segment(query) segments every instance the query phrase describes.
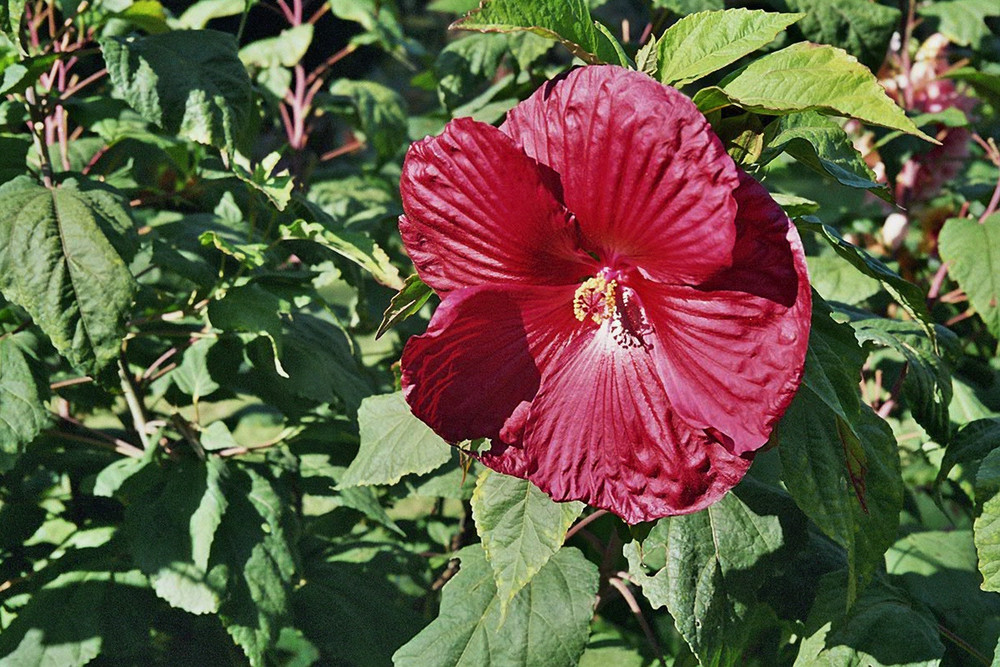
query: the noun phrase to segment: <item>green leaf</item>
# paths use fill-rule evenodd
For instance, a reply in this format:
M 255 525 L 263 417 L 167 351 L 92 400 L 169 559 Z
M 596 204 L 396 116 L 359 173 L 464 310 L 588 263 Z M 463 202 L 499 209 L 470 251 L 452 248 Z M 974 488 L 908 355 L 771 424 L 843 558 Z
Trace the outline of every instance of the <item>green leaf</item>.
M 506 32 L 526 30 L 560 42 L 575 55 L 589 64 L 610 63 L 620 64 L 614 46 L 601 32 L 596 29 L 585 0 L 538 0 L 529 4 L 518 0 L 489 0 L 481 4 L 480 8 L 459 19 L 452 24 L 452 28 L 488 32 Z
M 939 443 L 947 443 L 950 438 L 951 424 L 948 409 L 953 393 L 950 367 L 935 351 L 933 343 L 916 323 L 873 317 L 850 322 L 860 343 L 869 343 L 890 348 L 901 354 L 907 363 L 907 373 L 903 383 L 903 395 L 916 421 Z M 942 331 L 951 334 L 946 328 Z
M 323 659 L 320 664 L 365 667 L 380 667 L 391 665 L 392 653 L 415 635 L 427 623 L 424 614 L 415 611 L 421 603 L 412 590 L 413 570 L 424 567 L 424 563 L 414 564 L 418 557 L 395 545 L 382 544 L 374 548 L 358 541 L 352 549 L 350 545 L 339 545 L 328 553 L 309 560 L 304 564 L 303 583 L 294 593 L 295 624 L 321 650 Z
M 27 0 L 0 0 L 0 33 L 7 37 L 11 42 L 17 45 L 19 49 L 24 49 L 21 45 L 21 25 Z
M 704 88 L 694 96 L 694 101 L 704 114 L 732 104 L 760 113 L 782 115 L 799 111 L 818 111 L 855 118 L 871 124 L 878 125 L 912 134 L 933 143 L 938 143 L 922 132 L 887 95 L 871 72 L 845 51 L 834 47 L 803 42 L 795 44 L 756 60 L 723 81 L 720 87 Z
M 216 18 L 220 18 L 242 14 L 247 7 L 247 0 L 199 0 L 186 9 L 178 20 L 179 28 L 199 30 L 205 28 L 209 21 Z
M 113 17 L 127 22 L 150 34 L 157 34 L 167 32 L 170 28 L 167 23 L 164 8 L 158 0 L 135 0 L 127 7 L 121 11 L 113 13 Z
M 236 39 L 230 34 L 207 30 L 179 31 L 143 37 L 107 37 L 100 41 L 110 80 L 118 94 L 147 121 L 156 124 L 167 132 L 196 142 L 219 147 L 232 154 L 254 110 L 251 83 L 244 66 L 238 57 Z
M 415 273 L 406 279 L 403 287 L 392 298 L 375 335 L 377 340 L 391 328 L 418 312 L 434 292 Z
M 277 36 L 258 40 L 247 45 L 240 49 L 238 54 L 239 58 L 246 66 L 264 69 L 275 67 L 293 67 L 301 61 L 312 42 L 313 36 L 313 23 L 304 23 L 284 30 Z
M 173 606 L 194 614 L 218 612 L 223 581 L 210 577 L 208 571 L 209 558 L 216 531 L 229 504 L 223 494 L 222 483 L 226 470 L 224 460 L 212 456 L 205 463 L 189 460 L 157 470 L 155 466 L 146 466 L 143 473 L 153 473 L 157 478 L 151 483 L 142 478 L 145 474 L 131 476 L 122 489 L 127 497 L 131 486 L 143 483 L 150 484 L 142 493 L 130 498 L 123 529 L 128 539 L 135 564 L 148 576 L 157 595 Z
M 280 300 L 277 296 L 255 284 L 246 285 L 230 288 L 222 299 L 214 300 L 208 305 L 208 315 L 212 326 L 225 332 L 239 332 L 266 339 L 272 350 L 274 367 L 278 375 L 288 378 L 288 375 L 281 363 L 282 346 L 282 323 L 279 313 L 281 309 Z
M 267 263 L 267 257 L 265 253 L 267 248 L 266 244 L 249 242 L 241 243 L 226 238 L 221 234 L 215 231 L 205 231 L 199 237 L 199 242 L 204 246 L 209 246 L 232 258 L 247 268 L 259 268 Z
M 985 72 L 969 66 L 951 70 L 941 75 L 942 77 L 967 82 L 976 92 L 980 96 L 996 108 L 1000 107 L 1000 74 Z
M 729 493 L 716 503 L 694 514 L 659 519 L 645 538 L 625 545 L 624 553 L 629 563 L 629 570 L 654 608 L 666 606 L 680 632 L 703 665 L 725 665 L 737 663 L 747 643 L 757 592 L 773 567 L 772 558 L 785 543 L 779 516 L 754 510 L 740 499 L 738 493 Z
M 969 219 L 959 218 L 948 219 L 941 231 L 939 238 L 939 251 L 942 259 L 949 263 L 949 274 L 967 294 L 970 302 L 995 338 L 1000 338 L 1000 213 L 995 213 L 981 223 Z
M 985 656 L 992 655 L 1000 628 L 997 620 L 1000 615 L 1000 597 L 980 589 L 981 578 L 977 566 L 977 557 L 972 531 L 948 529 L 939 531 L 923 531 L 909 534 L 897 541 L 886 555 L 886 567 L 893 584 L 903 587 L 911 597 L 927 606 L 937 617 L 938 623 L 969 644 Z
M 192 397 L 192 401 L 196 403 L 202 398 L 218 390 L 220 386 L 212 377 L 207 365 L 207 354 L 216 341 L 208 338 L 203 338 L 197 340 L 184 351 L 183 357 L 180 365 L 170 373 L 170 377 L 181 392 Z
M 49 394 L 48 386 L 39 381 L 32 370 L 33 356 L 29 349 L 22 347 L 22 342 L 29 338 L 29 334 L 24 332 L 12 335 L 0 336 L 0 452 L 16 456 L 23 451 L 23 446 L 31 442 L 51 421 L 44 402 Z
M 25 58 L 17 62 L 11 63 L 2 68 L 2 80 L 0 80 L 0 94 L 6 95 L 23 93 L 26 89 L 35 84 L 41 75 L 50 71 L 53 64 L 61 58 L 60 54 L 47 54 Z
M 640 48 L 635 57 L 636 65 L 636 69 L 647 74 L 654 79 L 658 79 L 657 63 L 658 57 L 658 45 L 655 36 L 651 35 L 644 46 Z
M 879 581 L 868 587 L 849 611 L 845 608 L 842 588 L 831 583 L 829 575 L 820 585 L 820 590 L 806 625 L 807 635 L 802 639 L 795 665 L 799 667 L 849 665 L 916 667 L 937 667 L 944 653 L 935 618 L 926 609 L 897 589 Z
M 471 502 L 473 517 L 488 560 L 493 569 L 502 616 L 506 615 L 510 601 L 539 571 L 562 546 L 567 530 L 585 508 L 582 502 L 557 503 L 527 480 L 520 479 L 487 470 L 479 478 Z
M 450 43 L 439 53 L 434 65 L 434 70 L 438 80 L 438 90 L 442 103 L 449 109 L 456 107 L 487 86 L 496 74 L 503 58 L 509 52 L 507 34 L 484 33 L 465 36 Z M 553 42 L 530 33 L 522 33 L 544 42 L 551 48 Z
M 358 454 L 340 479 L 339 488 L 367 485 L 383 485 L 394 484 L 407 474 L 424 474 L 434 470 L 450 460 L 452 448 L 425 424 L 413 415 L 400 392 L 392 394 L 368 397 L 362 403 L 358 413 L 360 429 L 360 446 Z
M 392 89 L 372 81 L 364 81 L 345 79 L 340 79 L 332 83 L 329 91 L 332 96 L 348 98 L 356 111 L 361 131 L 365 139 L 375 150 L 380 162 L 384 162 L 395 155 L 407 138 L 407 125 L 409 116 L 405 99 L 399 93 Z
M 920 288 L 902 278 L 879 260 L 871 256 L 864 250 L 845 241 L 835 229 L 814 219 L 798 219 L 795 224 L 799 229 L 814 232 L 831 246 L 839 256 L 846 260 L 860 272 L 879 281 L 883 287 L 921 327 L 935 345 L 937 344 L 937 333 L 933 326 L 933 320 L 927 308 L 924 294 Z
M 7 299 L 23 307 L 52 342 L 56 349 L 76 367 L 89 374 L 96 374 L 119 355 L 119 347 L 124 334 L 124 320 L 130 309 L 137 286 L 127 266 L 134 251 L 134 231 L 132 221 L 121 199 L 110 191 L 69 180 L 60 187 L 50 190 L 36 184 L 28 177 L 20 177 L 0 186 L 0 290 Z
M 355 263 L 365 269 L 380 283 L 396 290 L 402 289 L 404 285 L 398 270 L 390 261 L 385 252 L 364 232 L 336 230 L 319 222 L 310 222 L 303 220 L 296 220 L 293 224 L 280 226 L 280 234 L 284 240 L 306 240 L 311 241 Z
M 386 51 L 400 58 L 404 58 L 409 53 L 414 52 L 418 54 L 422 51 L 419 45 L 406 38 L 395 14 L 390 6 L 380 0 L 326 0 L 331 12 L 340 19 L 356 22 L 363 28 L 363 32 L 352 37 L 351 44 L 358 45 L 376 44 Z
M 653 0 L 652 5 L 655 8 L 661 8 L 668 9 L 674 12 L 682 15 L 686 15 L 704 11 L 719 10 L 723 10 L 725 5 L 724 0 Z
M 213 541 L 209 567 L 211 576 L 227 576 L 226 596 L 219 608 L 219 616 L 228 633 L 243 650 L 253 667 L 266 665 L 265 654 L 289 620 L 291 587 L 296 568 L 296 555 L 294 548 L 296 529 L 292 512 L 294 504 L 283 483 L 248 465 L 230 466 L 230 474 L 223 487 L 228 506 Z
M 796 503 L 827 535 L 847 550 L 849 570 L 848 595 L 852 602 L 882 561 L 883 554 L 895 538 L 903 499 L 903 490 L 897 446 L 890 427 L 860 400 L 857 379 L 866 356 L 860 348 L 850 327 L 833 321 L 825 304 L 815 295 L 810 342 L 802 385 L 776 430 L 785 484 Z
M 900 13 L 897 9 L 867 0 L 785 0 L 790 10 L 804 13 L 804 18 L 796 26 L 809 40 L 842 48 L 857 57 L 862 64 L 875 72 L 882 64 L 893 33 L 899 26 Z
M 724 67 L 768 44 L 790 25 L 803 18 L 805 14 L 784 14 L 744 9 L 740 8 L 713 12 L 702 12 L 686 16 L 665 31 L 657 43 L 659 79 L 662 83 L 677 86 L 683 86 Z
M 91 548 L 81 550 L 78 568 L 62 572 L 33 593 L 14 619 L 0 634 L 0 667 L 18 667 L 52 665 L 62 667 L 82 667 L 99 656 L 112 663 L 131 664 L 142 660 L 142 648 L 148 647 L 150 629 L 152 625 L 155 599 L 146 585 L 145 577 L 136 570 L 125 572 L 114 571 L 111 556 L 86 558 L 90 553 L 104 550 Z
M 976 503 L 979 508 L 979 514 L 974 523 L 974 539 L 979 561 L 979 569 L 983 577 L 982 589 L 989 591 L 1000 591 L 1000 449 L 994 449 L 981 461 L 976 475 L 975 486 Z
M 991 34 L 985 20 L 989 17 L 1000 16 L 1000 9 L 993 0 L 955 0 L 948 2 L 937 2 L 922 6 L 918 11 L 923 17 L 936 17 L 939 21 L 938 30 L 952 41 L 963 46 L 979 47 L 981 40 L 988 39 Z
M 501 616 L 500 604 L 492 570 L 480 545 L 471 545 L 457 553 L 461 566 L 457 575 L 444 586 L 438 618 L 392 656 L 395 667 L 471 667 L 481 665 L 496 667 L 519 667 L 525 665 L 544 665 L 548 667 L 569 667 L 576 664 L 586 644 L 598 586 L 598 569 L 575 548 L 566 547 L 559 550 L 511 602 L 505 620 Z
M 869 190 L 884 200 L 892 201 L 892 197 L 885 185 L 877 183 L 875 174 L 868 166 L 843 129 L 838 123 L 816 111 L 786 115 L 768 126 L 765 136 L 766 147 L 759 162 L 764 166 L 783 152 L 785 152 L 820 174 L 831 177 L 846 186 Z
M 852 265 L 835 254 L 829 254 L 816 257 L 806 257 L 810 282 L 814 289 L 821 294 L 824 299 L 851 305 L 856 305 L 879 293 L 882 289 L 879 282 L 860 272 Z
M 24 173 L 29 149 L 31 145 L 31 139 L 25 135 L 8 135 L 0 134 L 0 184 L 5 183 Z
M 954 465 L 978 461 L 983 458 L 996 448 L 1000 447 L 1000 418 L 987 418 L 973 421 L 964 425 L 960 428 L 946 448 L 935 483 L 939 485 L 947 478 Z
M 300 487 L 303 497 L 303 513 L 308 516 L 318 516 L 342 507 L 347 507 L 360 512 L 373 521 L 386 527 L 403 537 L 403 532 L 399 527 L 388 515 L 380 503 L 376 490 L 372 487 L 350 487 L 339 490 L 335 488 L 337 481 L 341 479 L 346 468 L 331 462 L 331 454 L 324 452 L 299 454 Z
M 334 322 L 301 312 L 289 316 L 282 316 L 282 334 L 281 367 L 286 375 L 279 375 L 274 359 L 274 349 L 268 340 L 260 338 L 247 345 L 247 354 L 254 366 L 248 389 L 265 400 L 290 414 L 307 408 L 301 399 L 326 405 L 341 400 L 348 413 L 353 415 L 363 399 L 372 393 L 371 385 L 354 355 L 353 344 L 342 328 Z

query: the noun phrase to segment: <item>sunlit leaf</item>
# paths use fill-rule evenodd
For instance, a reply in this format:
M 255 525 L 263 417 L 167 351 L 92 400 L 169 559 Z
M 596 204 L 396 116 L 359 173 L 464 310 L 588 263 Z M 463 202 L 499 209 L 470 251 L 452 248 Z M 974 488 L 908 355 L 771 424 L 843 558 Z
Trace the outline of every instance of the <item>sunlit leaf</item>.
M 384 485 L 397 483 L 404 475 L 429 473 L 449 461 L 452 454 L 452 448 L 426 425 L 413 415 L 400 392 L 392 394 L 368 397 L 362 403 L 358 413 L 360 428 L 360 450 L 340 480 L 340 488 L 363 485 Z
M 953 218 L 946 222 L 939 236 L 939 246 L 942 259 L 949 262 L 949 275 L 953 277 L 967 294 L 972 305 L 994 337 L 1000 338 L 1000 213 L 995 213 L 982 222 L 963 218 Z
M 783 546 L 785 539 L 779 518 L 773 510 L 753 509 L 741 500 L 738 493 L 729 493 L 718 502 L 695 514 L 659 519 L 644 539 L 631 542 L 624 547 L 630 573 L 642 587 L 642 592 L 654 607 L 667 607 L 679 631 L 703 664 L 734 664 L 745 648 L 754 611 L 749 603 L 764 583 L 771 558 Z
M 395 667 L 470 667 L 487 664 L 499 667 L 515 667 L 523 665 L 545 665 L 549 667 L 568 667 L 575 665 L 586 644 L 598 585 L 598 568 L 574 548 L 564 548 L 558 551 L 511 602 L 505 619 L 501 618 L 500 604 L 492 570 L 480 545 L 472 545 L 456 554 L 461 562 L 459 573 L 443 587 L 440 615 L 418 635 L 392 655 Z
M 663 83 L 676 86 L 685 85 L 726 66 L 773 41 L 784 29 L 802 18 L 805 14 L 784 14 L 744 9 L 740 8 L 713 12 L 702 12 L 686 16 L 665 31 L 657 41 L 658 78 Z
M 493 569 L 502 615 L 506 614 L 512 599 L 538 572 L 562 546 L 567 530 L 584 508 L 583 502 L 557 503 L 527 480 L 520 479 L 487 470 L 480 476 L 471 501 L 473 515 L 488 561 Z
M 705 88 L 695 95 L 694 101 L 705 114 L 735 103 L 746 110 L 782 115 L 793 112 L 815 110 L 859 119 L 865 122 L 903 131 L 930 141 L 935 141 L 923 133 L 887 95 L 871 72 L 845 51 L 831 46 L 808 43 L 797 43 L 754 61 L 722 82 L 720 87 Z
M 490 32 L 506 32 L 524 30 L 559 41 L 576 56 L 590 64 L 605 63 L 626 64 L 621 62 L 611 41 L 594 26 L 586 0 L 543 0 L 527 3 L 516 0 L 488 0 L 477 9 L 454 23 L 452 28 Z
M 19 177 L 0 187 L 0 290 L 6 298 L 24 308 L 62 354 L 75 366 L 88 373 L 97 373 L 118 356 L 121 339 L 124 335 L 124 320 L 129 311 L 137 286 L 126 264 L 135 250 L 133 223 L 119 196 L 110 191 L 71 180 L 50 191 L 26 177 Z

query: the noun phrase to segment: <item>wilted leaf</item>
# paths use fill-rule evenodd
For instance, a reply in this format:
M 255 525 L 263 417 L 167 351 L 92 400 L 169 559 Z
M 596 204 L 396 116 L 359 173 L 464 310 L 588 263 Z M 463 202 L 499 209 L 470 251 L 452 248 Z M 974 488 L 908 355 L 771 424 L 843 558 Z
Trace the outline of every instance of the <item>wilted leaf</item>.
M 284 240 L 304 240 L 311 241 L 357 264 L 370 273 L 379 282 L 394 289 L 402 289 L 404 285 L 398 270 L 390 261 L 385 252 L 366 233 L 343 230 L 336 230 L 317 222 L 310 222 L 303 220 L 298 220 L 290 225 L 282 225 L 280 232 Z
M 389 306 L 383 315 L 383 319 L 376 332 L 376 339 L 382 336 L 391 328 L 419 311 L 429 298 L 433 292 L 417 275 L 413 274 L 406 279 L 403 288 L 393 296 Z

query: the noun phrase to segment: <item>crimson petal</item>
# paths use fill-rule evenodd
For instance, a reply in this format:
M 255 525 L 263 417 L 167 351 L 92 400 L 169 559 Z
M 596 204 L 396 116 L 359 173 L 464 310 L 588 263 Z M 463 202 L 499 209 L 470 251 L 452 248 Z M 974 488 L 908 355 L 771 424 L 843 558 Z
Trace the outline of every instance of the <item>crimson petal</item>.
M 592 249 L 606 260 L 624 258 L 653 280 L 694 284 L 730 263 L 730 253 L 735 237 L 733 222 L 736 206 L 731 193 L 737 185 L 737 169 L 695 105 L 678 91 L 659 84 L 645 74 L 611 66 L 577 68 L 563 78 L 550 82 L 509 112 L 501 130 L 511 136 L 527 154 L 559 173 L 566 207 L 575 214 Z
M 691 425 L 705 429 L 737 454 L 757 449 L 767 442 L 774 423 L 785 411 L 800 383 L 809 336 L 811 297 L 801 241 L 790 221 L 759 183 L 741 173 L 741 185 L 734 194 L 739 205 L 734 264 L 698 288 L 682 286 L 643 285 L 640 292 L 647 317 L 655 324 L 662 352 L 656 356 L 659 376 L 664 379 L 672 407 Z
M 486 465 L 505 473 L 526 477 L 557 500 L 582 500 L 595 507 L 609 509 L 630 524 L 697 510 L 717 500 L 740 480 L 750 465 L 750 457 L 738 457 L 704 434 L 681 421 L 670 411 L 666 388 L 657 376 L 653 357 L 642 347 L 621 347 L 607 324 L 590 335 L 578 336 L 544 367 L 538 395 L 531 405 L 521 447 L 511 447 L 479 457 Z
M 515 145 L 511 139 L 492 126 L 463 117 L 448 124 L 441 135 L 427 138 L 411 146 L 404 163 L 400 186 L 405 215 L 400 218 L 400 230 L 405 247 L 423 280 L 440 294 L 463 287 L 490 282 L 510 282 L 532 284 L 569 284 L 586 275 L 592 260 L 578 249 L 578 229 L 571 216 L 549 188 L 558 185 L 557 180 Z
M 449 442 L 480 438 L 499 438 L 506 422 L 512 417 L 522 418 L 524 410 L 518 410 L 519 405 L 534 398 L 540 382 L 540 368 L 569 339 L 577 324 L 572 312 L 573 286 L 500 288 L 482 286 L 459 289 L 450 293 L 437 308 L 425 334 L 411 337 L 404 348 L 401 362 L 403 391 L 413 413 Z

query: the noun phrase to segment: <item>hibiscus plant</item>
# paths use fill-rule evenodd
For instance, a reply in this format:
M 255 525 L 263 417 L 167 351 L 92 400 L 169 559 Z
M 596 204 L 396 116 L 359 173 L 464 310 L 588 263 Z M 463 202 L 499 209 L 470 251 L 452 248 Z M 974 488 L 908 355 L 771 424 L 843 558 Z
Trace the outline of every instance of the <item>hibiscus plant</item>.
M 1000 8 L 996 0 L 256 0 L 0 0 L 0 665 L 685 665 L 990 665 L 1000 660 Z

